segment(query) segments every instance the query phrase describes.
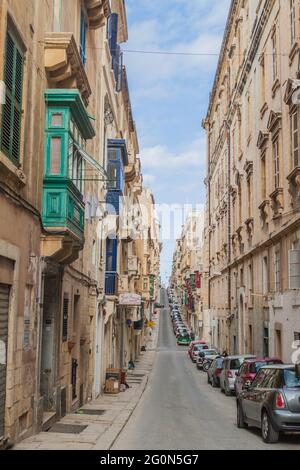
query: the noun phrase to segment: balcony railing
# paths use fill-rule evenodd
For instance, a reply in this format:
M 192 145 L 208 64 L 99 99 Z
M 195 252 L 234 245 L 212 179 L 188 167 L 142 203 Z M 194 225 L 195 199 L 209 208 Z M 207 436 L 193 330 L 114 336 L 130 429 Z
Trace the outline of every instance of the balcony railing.
M 106 272 L 105 277 L 105 294 L 108 295 L 116 295 L 117 293 L 117 273 L 115 272 Z

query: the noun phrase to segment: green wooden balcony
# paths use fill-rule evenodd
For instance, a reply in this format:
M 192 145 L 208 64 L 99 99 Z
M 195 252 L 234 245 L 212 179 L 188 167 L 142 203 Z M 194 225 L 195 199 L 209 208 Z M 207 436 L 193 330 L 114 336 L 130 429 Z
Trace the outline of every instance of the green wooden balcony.
M 87 140 L 92 138 L 96 135 L 78 89 L 52 89 L 45 91 L 46 111 L 45 142 L 45 165 L 43 187 L 43 203 L 42 218 L 44 227 L 47 234 L 43 239 L 43 251 L 45 256 L 49 256 L 60 262 L 67 263 L 76 258 L 84 243 L 84 204 L 83 200 L 85 163 L 80 150 L 85 151 Z

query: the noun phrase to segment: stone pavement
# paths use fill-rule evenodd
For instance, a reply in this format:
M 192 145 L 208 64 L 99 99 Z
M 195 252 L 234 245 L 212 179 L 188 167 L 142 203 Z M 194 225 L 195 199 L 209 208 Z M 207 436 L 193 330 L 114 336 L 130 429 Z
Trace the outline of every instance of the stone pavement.
M 72 434 L 60 432 L 41 432 L 22 441 L 14 447 L 14 450 L 109 450 L 116 440 L 131 416 L 139 401 L 148 383 L 148 378 L 154 363 L 158 338 L 159 322 L 159 318 L 156 318 L 156 325 L 153 329 L 152 335 L 147 343 L 146 352 L 142 352 L 139 358 L 135 363 L 135 369 L 127 373 L 127 381 L 130 386 L 127 390 L 116 395 L 111 395 L 103 394 L 97 399 L 90 402 L 82 407 L 83 410 L 103 410 L 104 414 L 94 415 L 75 413 L 69 413 L 59 421 L 59 425 L 83 425 L 87 426 L 83 431 L 77 434 Z

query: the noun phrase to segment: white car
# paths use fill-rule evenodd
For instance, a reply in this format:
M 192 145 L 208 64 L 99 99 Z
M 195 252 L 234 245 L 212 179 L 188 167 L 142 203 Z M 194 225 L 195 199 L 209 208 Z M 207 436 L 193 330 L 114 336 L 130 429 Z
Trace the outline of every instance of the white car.
M 251 355 L 236 355 L 234 356 L 229 356 L 225 358 L 222 371 L 220 377 L 220 387 L 222 392 L 225 392 L 225 396 L 231 396 L 235 389 L 236 372 L 240 369 L 240 367 L 246 359 L 253 359 L 257 356 Z

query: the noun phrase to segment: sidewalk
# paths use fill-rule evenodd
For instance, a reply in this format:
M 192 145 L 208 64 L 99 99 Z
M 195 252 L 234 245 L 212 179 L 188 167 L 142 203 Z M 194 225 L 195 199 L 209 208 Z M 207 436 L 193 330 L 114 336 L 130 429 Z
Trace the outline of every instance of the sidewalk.
M 130 386 L 127 390 L 116 395 L 102 395 L 97 399 L 90 402 L 81 408 L 85 414 L 79 413 L 69 413 L 57 423 L 53 427 L 51 431 L 40 433 L 22 441 L 14 447 L 14 450 L 109 450 L 116 440 L 131 416 L 139 401 L 147 385 L 149 376 L 154 363 L 158 338 L 159 324 L 159 316 L 153 331 L 151 339 L 148 343 L 146 352 L 142 352 L 139 358 L 135 363 L 135 369 L 127 373 L 127 381 Z

